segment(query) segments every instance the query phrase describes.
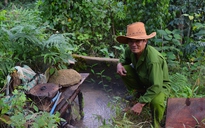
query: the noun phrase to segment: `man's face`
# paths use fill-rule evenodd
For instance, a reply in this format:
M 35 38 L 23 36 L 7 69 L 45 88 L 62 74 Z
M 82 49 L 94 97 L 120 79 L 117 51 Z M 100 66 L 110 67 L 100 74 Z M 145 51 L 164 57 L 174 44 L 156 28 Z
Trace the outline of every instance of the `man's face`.
M 147 40 L 142 39 L 144 40 L 129 39 L 128 39 L 128 44 L 132 52 L 137 54 L 141 54 L 145 48 L 147 43 Z

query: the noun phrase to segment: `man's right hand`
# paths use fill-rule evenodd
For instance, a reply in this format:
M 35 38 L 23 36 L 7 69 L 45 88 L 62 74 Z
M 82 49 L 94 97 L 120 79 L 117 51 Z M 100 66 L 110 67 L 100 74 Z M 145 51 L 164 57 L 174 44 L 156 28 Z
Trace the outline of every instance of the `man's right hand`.
M 126 76 L 127 71 L 125 69 L 121 63 L 118 63 L 117 66 L 117 73 L 122 76 Z
M 140 115 L 140 114 L 142 110 L 145 105 L 146 104 L 141 103 L 137 103 L 130 109 L 133 111 L 137 114 Z

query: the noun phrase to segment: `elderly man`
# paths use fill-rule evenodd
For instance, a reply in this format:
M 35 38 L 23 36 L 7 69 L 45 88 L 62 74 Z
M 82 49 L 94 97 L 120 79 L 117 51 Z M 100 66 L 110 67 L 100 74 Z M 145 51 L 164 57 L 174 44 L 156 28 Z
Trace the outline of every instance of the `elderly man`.
M 128 44 L 129 47 L 125 49 L 125 52 L 117 65 L 117 73 L 121 76 L 124 83 L 129 91 L 134 91 L 138 94 L 134 96 L 138 97 L 138 102 L 130 109 L 139 115 L 146 104 L 150 104 L 151 114 L 152 114 L 153 124 L 154 128 L 160 128 L 160 123 L 163 118 L 164 113 L 166 106 L 164 101 L 165 101 L 169 94 L 170 84 L 168 71 L 168 67 L 165 59 L 155 48 L 147 44 L 148 39 L 152 38 L 157 34 L 154 32 L 149 35 L 146 34 L 144 23 L 140 22 L 136 22 L 127 26 L 127 32 L 126 36 L 119 36 L 116 38 L 119 43 Z

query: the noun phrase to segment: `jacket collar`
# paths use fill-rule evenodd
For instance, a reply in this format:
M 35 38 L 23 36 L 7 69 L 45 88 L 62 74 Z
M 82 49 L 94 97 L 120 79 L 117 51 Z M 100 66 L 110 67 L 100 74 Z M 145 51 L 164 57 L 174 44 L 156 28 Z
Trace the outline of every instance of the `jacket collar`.
M 137 69 L 144 61 L 147 53 L 147 49 L 148 45 L 147 44 L 141 55 L 139 59 L 137 60 L 136 67 Z

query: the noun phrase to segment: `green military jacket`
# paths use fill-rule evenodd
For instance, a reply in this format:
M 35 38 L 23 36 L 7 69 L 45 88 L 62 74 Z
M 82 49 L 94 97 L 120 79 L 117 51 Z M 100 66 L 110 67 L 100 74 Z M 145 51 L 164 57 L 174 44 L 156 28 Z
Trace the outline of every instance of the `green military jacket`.
M 120 63 L 122 63 L 122 65 L 128 65 L 132 63 L 133 67 L 133 70 L 135 70 L 141 82 L 146 89 L 146 91 L 144 95 L 139 98 L 139 102 L 142 103 L 150 103 L 155 96 L 161 92 L 164 92 L 168 97 L 170 88 L 170 83 L 168 71 L 168 67 L 165 59 L 155 48 L 149 45 L 148 44 L 138 60 L 136 59 L 136 55 L 128 48 L 125 49 L 125 53 L 123 57 L 120 58 Z

